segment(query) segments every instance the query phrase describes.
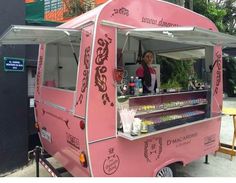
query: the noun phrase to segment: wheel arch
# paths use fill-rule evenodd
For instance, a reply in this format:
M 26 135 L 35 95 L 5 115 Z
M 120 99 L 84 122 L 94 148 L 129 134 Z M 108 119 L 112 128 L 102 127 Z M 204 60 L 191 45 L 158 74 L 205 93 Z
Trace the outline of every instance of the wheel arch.
M 178 164 L 184 166 L 186 165 L 185 161 L 180 159 L 173 159 L 166 161 L 166 162 L 161 164 L 160 166 L 156 167 L 153 173 L 153 177 L 155 177 L 157 175 L 158 171 L 167 166 Z

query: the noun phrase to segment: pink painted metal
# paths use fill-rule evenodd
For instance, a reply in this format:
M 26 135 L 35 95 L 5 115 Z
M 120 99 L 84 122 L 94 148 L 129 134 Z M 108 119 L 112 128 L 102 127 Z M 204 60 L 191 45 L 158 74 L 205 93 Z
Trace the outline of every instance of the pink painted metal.
M 220 127 L 220 119 L 217 120 L 212 120 L 203 124 L 197 124 L 189 127 L 167 132 L 135 141 L 131 141 L 121 138 L 109 140 L 110 142 L 104 141 L 90 145 L 91 163 L 93 166 L 93 176 L 132 176 L 139 177 L 154 176 L 156 172 L 154 171 L 175 162 L 181 162 L 185 164 L 198 159 L 199 157 L 212 152 L 213 150 L 219 147 L 217 143 L 208 143 L 209 139 L 213 139 L 217 142 L 219 139 L 218 131 Z
M 214 116 L 220 115 L 222 110 L 223 92 L 223 86 L 222 82 L 223 78 L 222 65 L 222 52 L 221 47 L 217 47 L 217 45 L 214 49 L 214 63 L 216 63 L 215 67 L 217 68 L 213 69 L 213 79 L 212 77 L 213 83 L 213 97 L 212 112 Z
M 70 173 L 75 176 L 155 176 L 156 172 L 162 167 L 172 163 L 179 162 L 186 164 L 200 157 L 213 152 L 218 149 L 220 126 L 220 117 L 210 119 L 200 123 L 132 141 L 117 136 L 117 122 L 116 91 L 115 84 L 113 80 L 113 71 L 116 66 L 116 28 L 102 25 L 101 22 L 105 20 L 140 28 L 179 26 L 194 26 L 217 31 L 215 25 L 208 19 L 191 11 L 167 2 L 154 0 L 112 0 L 85 14 L 73 19 L 59 27 L 68 28 L 82 29 L 82 38 L 78 70 L 76 92 L 71 92 L 43 86 L 42 81 L 45 48 L 42 44 L 40 48 L 35 96 L 36 104 L 35 112 L 40 129 L 40 135 L 43 146 L 47 152 L 57 158 Z M 216 47 L 214 53 L 214 60 L 219 59 L 216 70 L 213 71 L 212 86 L 213 91 L 212 108 L 212 113 L 219 115 L 222 105 L 222 70 L 221 47 Z M 79 161 L 79 156 L 81 152 L 85 152 L 89 164 L 88 168 L 82 167 Z M 86 126 L 84 130 L 80 128 L 80 123 L 81 119 L 85 122 Z M 48 134 L 49 138 L 42 138 L 43 133 Z M 92 21 L 93 23 L 83 28 L 82 24 L 87 24 Z
M 78 92 L 76 96 L 75 105 L 75 115 L 77 115 L 85 118 L 87 94 L 88 85 L 89 71 L 90 64 L 91 58 L 91 51 L 93 32 L 93 26 L 89 26 L 82 30 L 82 37 L 80 58 L 78 75 L 77 78 L 78 83 L 77 85 L 77 89 L 76 89 Z
M 115 105 L 116 101 L 115 96 L 115 86 L 113 80 L 113 71 L 115 67 L 115 28 L 106 27 L 102 28 L 99 24 L 97 32 L 95 39 L 95 44 L 93 61 L 90 80 L 91 83 L 88 95 L 88 106 L 95 106 L 88 109 L 87 124 L 88 122 L 88 131 L 93 131 L 96 133 L 88 133 L 88 142 L 95 141 L 116 136 L 116 121 L 114 118 L 116 115 L 116 110 Z
M 38 62 L 37 69 L 36 83 L 35 90 L 35 94 L 34 98 L 35 96 L 35 101 L 39 101 L 40 100 L 41 90 L 42 83 L 43 69 L 44 62 L 45 52 L 45 45 L 40 45 L 39 50 Z

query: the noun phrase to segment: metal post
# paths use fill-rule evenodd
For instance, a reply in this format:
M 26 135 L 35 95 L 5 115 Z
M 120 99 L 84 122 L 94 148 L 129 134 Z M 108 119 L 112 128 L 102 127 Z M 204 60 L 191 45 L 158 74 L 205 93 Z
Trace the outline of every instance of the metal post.
M 208 157 L 208 155 L 206 155 L 205 158 L 205 162 L 203 163 L 208 164 L 209 164 Z
M 39 177 L 39 159 L 41 151 L 41 148 L 37 146 L 35 148 L 35 154 L 36 168 L 36 177 Z

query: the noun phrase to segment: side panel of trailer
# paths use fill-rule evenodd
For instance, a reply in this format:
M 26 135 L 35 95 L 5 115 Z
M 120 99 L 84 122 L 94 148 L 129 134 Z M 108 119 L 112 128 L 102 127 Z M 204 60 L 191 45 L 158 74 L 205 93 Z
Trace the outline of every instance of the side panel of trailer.
M 84 27 L 81 31 L 81 35 L 80 42 L 73 42 L 73 49 L 69 43 L 65 42 L 63 46 L 58 48 L 57 44 L 48 45 L 42 52 L 43 55 L 45 50 L 45 57 L 40 55 L 45 62 L 39 62 L 39 70 L 36 88 L 36 93 L 38 89 L 41 95 L 35 99 L 38 99 L 35 111 L 39 125 L 41 140 L 44 148 L 49 154 L 53 156 L 74 176 L 90 176 L 89 166 L 84 167 L 82 166 L 79 158 L 81 153 L 87 154 L 86 133 L 85 125 L 86 123 L 86 116 L 85 112 L 89 70 L 90 63 L 91 49 L 93 34 L 93 25 Z M 73 50 L 74 48 L 78 61 L 78 66 L 73 55 Z M 46 80 L 53 80 L 54 84 L 50 81 L 50 83 Z M 62 59 L 65 63 L 59 63 Z M 59 69 L 59 70 L 55 75 L 54 72 Z M 73 77 L 70 76 L 72 73 Z

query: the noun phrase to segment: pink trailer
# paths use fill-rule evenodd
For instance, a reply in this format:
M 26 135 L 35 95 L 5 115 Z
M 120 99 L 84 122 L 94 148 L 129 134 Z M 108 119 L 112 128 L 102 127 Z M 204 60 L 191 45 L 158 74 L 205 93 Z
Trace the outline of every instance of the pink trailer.
M 35 116 L 39 129 L 39 134 L 44 150 L 54 157 L 74 176 L 143 176 L 173 176 L 172 166 L 176 163 L 187 164 L 217 150 L 219 146 L 221 120 L 222 100 L 222 46 L 236 44 L 236 38 L 219 32 L 214 24 L 207 18 L 182 7 L 164 1 L 152 0 L 110 0 L 104 4 L 55 28 L 49 27 L 27 26 L 13 26 L 1 37 L 1 44 L 39 44 L 39 52 L 35 91 Z M 135 68 L 135 61 L 138 51 L 140 39 L 142 43 L 142 50 L 150 49 L 157 55 L 178 58 L 197 58 L 202 58 L 205 78 L 205 89 L 189 91 L 160 93 L 140 96 L 119 96 L 118 89 L 119 85 L 114 79 L 114 70 L 121 66 L 128 72 L 128 76 L 132 75 Z M 148 133 L 131 136 L 129 132 L 120 130 L 121 121 L 119 114 L 122 109 L 138 109 L 135 115 L 141 119 L 155 122 L 148 126 Z

